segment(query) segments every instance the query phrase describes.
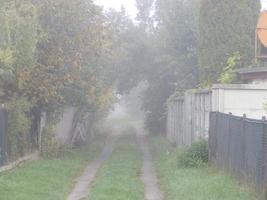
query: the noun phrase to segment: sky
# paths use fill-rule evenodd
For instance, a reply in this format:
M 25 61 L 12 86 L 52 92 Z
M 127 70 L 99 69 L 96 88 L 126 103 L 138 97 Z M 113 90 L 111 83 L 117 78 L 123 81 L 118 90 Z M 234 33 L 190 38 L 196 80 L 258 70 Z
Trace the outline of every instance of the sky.
M 125 7 L 127 14 L 133 18 L 135 18 L 137 13 L 137 10 L 135 4 L 135 0 L 95 0 L 96 4 L 104 6 L 106 9 L 109 8 L 113 8 L 119 11 L 120 11 L 122 4 Z

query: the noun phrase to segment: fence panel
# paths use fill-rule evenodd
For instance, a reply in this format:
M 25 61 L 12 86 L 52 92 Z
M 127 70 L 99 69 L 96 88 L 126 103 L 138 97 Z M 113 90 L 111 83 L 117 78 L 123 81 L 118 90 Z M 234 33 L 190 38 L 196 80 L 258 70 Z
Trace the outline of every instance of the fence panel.
M 185 130 L 184 118 L 185 114 L 184 113 L 184 99 L 181 98 L 181 99 L 176 100 L 171 102 L 170 101 L 168 105 L 167 120 L 167 136 L 168 140 L 172 143 L 180 146 L 184 145 L 184 128 Z
M 263 150 L 262 146 L 263 142 L 262 140 L 263 136 L 263 123 L 259 123 L 250 121 L 246 123 L 245 134 L 245 145 L 246 149 L 245 156 L 245 161 L 244 163 L 246 167 L 246 171 L 245 172 L 247 176 L 247 181 L 251 182 L 257 186 L 259 188 L 262 182 L 261 180 L 262 172 L 262 168 L 261 161 L 263 157 L 262 150 Z
M 221 113 L 216 113 L 212 112 L 210 116 L 210 136 L 209 141 L 210 161 L 216 165 L 216 166 L 229 172 L 238 180 L 242 182 L 245 182 L 254 186 L 261 192 L 266 187 L 266 183 L 267 144 L 267 135 L 266 128 L 267 126 L 266 121 L 246 119 L 247 118 L 238 117 Z
M 242 139 L 243 135 L 242 134 L 243 130 L 243 126 L 244 122 L 242 118 L 230 118 L 229 121 L 229 139 L 228 146 L 229 150 L 228 154 L 229 162 L 229 168 L 235 177 L 240 178 L 242 177 L 242 170 L 241 172 L 242 166 L 242 158 L 240 158 L 242 154 Z
M 0 166 L 3 166 L 5 162 L 5 159 L 7 150 L 6 133 L 7 117 L 7 115 L 5 111 L 1 110 L 0 111 Z
M 217 166 L 221 167 L 225 169 L 228 169 L 229 163 L 224 161 L 228 161 L 229 152 L 229 148 L 228 147 L 230 138 L 229 135 L 230 134 L 229 129 L 229 120 L 227 116 L 228 115 L 217 115 L 218 119 L 217 120 L 217 126 L 215 130 L 216 132 L 217 130 L 217 154 L 216 158 L 217 158 L 216 162 Z M 227 145 L 227 149 L 226 147 Z

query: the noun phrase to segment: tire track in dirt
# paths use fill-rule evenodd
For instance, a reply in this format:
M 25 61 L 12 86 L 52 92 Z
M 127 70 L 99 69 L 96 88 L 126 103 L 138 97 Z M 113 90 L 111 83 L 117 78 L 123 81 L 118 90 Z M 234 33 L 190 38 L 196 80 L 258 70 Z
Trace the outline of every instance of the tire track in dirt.
M 147 141 L 147 140 L 146 136 L 137 136 L 143 155 L 143 164 L 141 180 L 142 180 L 145 186 L 145 200 L 163 200 L 163 194 L 160 190 L 158 184 L 158 182 L 155 170 L 152 163 L 152 156 L 149 148 L 149 144 Z
M 88 165 L 83 174 L 76 180 L 76 184 L 73 190 L 69 195 L 67 199 L 68 200 L 83 200 L 87 198 L 90 192 L 90 187 L 93 182 L 95 179 L 98 169 L 103 165 L 104 161 L 108 159 L 111 155 L 113 151 L 115 143 L 117 139 L 115 136 L 110 138 L 106 141 L 106 145 L 99 157 L 92 163 Z

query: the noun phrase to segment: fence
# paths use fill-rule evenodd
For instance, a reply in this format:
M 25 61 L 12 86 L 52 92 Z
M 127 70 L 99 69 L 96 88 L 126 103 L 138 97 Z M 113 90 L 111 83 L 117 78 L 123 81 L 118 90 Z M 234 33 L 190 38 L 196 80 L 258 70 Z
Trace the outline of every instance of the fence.
M 209 114 L 211 110 L 212 105 L 211 94 L 211 90 L 203 90 L 198 92 L 192 91 L 187 91 L 184 97 L 177 99 L 173 101 L 169 102 L 168 106 L 167 125 L 167 134 L 169 141 L 179 146 L 189 146 L 195 141 L 201 139 L 208 139 L 209 123 Z
M 39 118 L 34 118 L 37 116 L 31 116 L 32 120 L 32 121 L 29 133 L 27 134 L 25 152 L 18 152 L 21 154 L 16 156 L 16 158 L 13 158 L 11 154 L 11 145 L 9 140 L 8 139 L 7 131 L 8 121 L 8 114 L 6 110 L 0 109 L 0 167 L 1 167 L 14 161 L 16 161 L 13 159 L 21 159 L 18 157 L 23 157 L 31 154 L 34 152 L 38 149 L 38 136 L 39 122 Z
M 230 114 L 225 114 L 217 112 L 212 112 L 210 115 L 210 130 L 209 141 L 210 161 L 218 167 L 232 174 L 238 180 L 254 186 L 260 191 L 266 188 L 267 174 L 266 168 L 267 160 L 267 122 L 264 120 L 255 120 L 234 116 Z
M 185 123 L 184 117 L 185 113 L 184 108 L 185 110 L 184 103 L 184 98 L 181 98 L 169 103 L 168 106 L 167 126 L 167 136 L 169 141 L 178 145 L 183 145 L 184 141 L 185 141 L 184 136 L 185 126 L 184 121 Z
M 5 111 L 1 110 L 0 111 L 0 166 L 3 166 L 5 161 L 5 153 L 7 150 L 7 144 L 6 133 L 7 119 L 7 115 Z

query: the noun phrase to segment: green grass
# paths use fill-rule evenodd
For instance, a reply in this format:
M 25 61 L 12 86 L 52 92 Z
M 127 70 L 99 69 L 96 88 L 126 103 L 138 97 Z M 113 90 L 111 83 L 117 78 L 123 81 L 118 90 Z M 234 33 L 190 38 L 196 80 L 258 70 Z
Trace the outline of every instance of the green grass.
M 154 159 L 154 163 L 156 170 L 158 174 L 160 185 L 165 194 L 166 200 L 174 200 L 178 199 L 187 200 L 257 200 L 256 195 L 248 191 L 244 188 L 237 185 L 237 184 L 234 180 L 227 176 L 210 168 L 188 169 L 182 169 L 177 167 L 177 150 L 171 147 L 167 141 L 163 138 L 157 137 L 151 140 L 151 144 L 153 152 Z
M 43 159 L 36 161 L 29 162 L 22 166 L 22 167 L 9 172 L 0 174 L 0 200 L 65 200 L 68 194 L 72 189 L 74 185 L 75 178 L 81 174 L 88 163 L 94 159 L 100 153 L 103 146 L 103 138 L 97 138 L 92 144 L 82 148 L 78 150 L 72 151 L 68 153 L 63 157 L 59 159 L 51 159 L 49 160 Z
M 124 136 L 117 141 L 117 146 L 114 151 L 111 157 L 106 162 L 100 170 L 98 174 L 97 179 L 91 190 L 91 193 L 89 197 L 90 200 L 144 200 L 144 187 L 139 178 L 142 164 L 142 158 L 141 153 L 133 135 L 132 136 L 128 136 Z

